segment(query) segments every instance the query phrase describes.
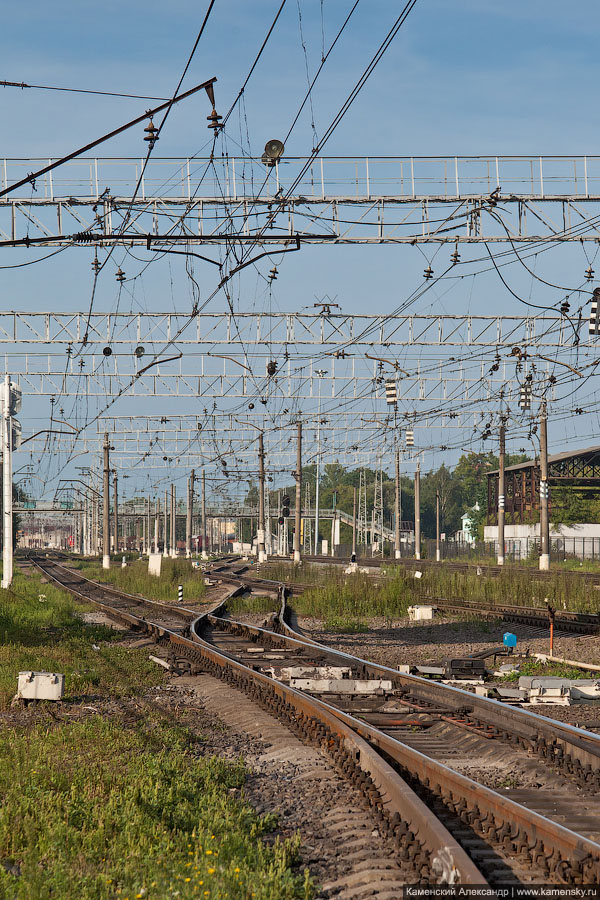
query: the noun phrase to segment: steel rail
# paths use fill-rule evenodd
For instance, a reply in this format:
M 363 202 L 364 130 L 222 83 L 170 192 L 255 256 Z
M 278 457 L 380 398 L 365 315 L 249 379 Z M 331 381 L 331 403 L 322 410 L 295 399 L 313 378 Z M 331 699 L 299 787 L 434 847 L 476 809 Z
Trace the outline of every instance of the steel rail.
M 544 759 L 553 759 L 556 765 L 585 784 L 592 778 L 594 787 L 600 791 L 600 736 L 563 722 L 552 721 L 531 711 L 509 707 L 491 698 L 481 697 L 450 685 L 435 683 L 416 675 L 400 673 L 395 669 L 326 647 L 296 632 L 286 621 L 288 608 L 284 597 L 280 619 L 284 632 L 291 637 L 321 648 L 325 652 L 338 657 L 346 664 L 361 666 L 370 677 L 393 678 L 395 683 L 411 692 L 422 701 L 435 707 L 441 704 L 447 707 L 449 711 L 462 711 L 468 708 L 472 717 L 496 729 L 505 740 L 515 743 L 524 743 Z M 277 589 L 283 596 L 288 585 L 260 578 L 261 591 L 265 590 L 264 585 L 270 583 L 273 592 Z M 244 574 L 238 577 L 238 583 L 242 582 L 247 587 L 251 586 L 252 578 Z M 230 582 L 236 581 L 232 574 Z M 220 572 L 218 577 L 225 578 Z
M 51 573 L 51 566 L 45 565 L 35 556 L 29 554 L 28 559 L 49 579 L 78 598 L 92 601 L 108 615 L 149 634 L 159 643 L 169 643 L 203 669 L 218 677 L 222 677 L 246 692 L 293 728 L 319 744 L 332 755 L 334 760 L 366 795 L 380 822 L 394 838 L 401 858 L 411 863 L 422 880 L 443 883 L 487 884 L 486 879 L 457 842 L 418 796 L 384 758 L 348 724 L 341 721 L 327 705 L 249 668 L 211 646 L 195 635 L 195 625 L 209 614 L 198 615 L 191 627 L 192 639 L 84 594 L 71 583 L 66 583 Z M 102 588 L 105 586 L 82 577 L 84 581 Z M 71 573 L 60 564 L 54 563 L 53 567 Z M 143 602 L 142 598 L 125 595 L 129 599 Z M 257 694 L 256 686 L 262 687 L 262 695 Z M 215 608 L 220 608 L 224 601 L 220 601 Z
M 600 845 L 593 841 L 535 812 L 406 745 L 382 731 L 329 704 L 318 701 L 342 722 L 352 728 L 400 769 L 403 778 L 410 780 L 422 790 L 428 804 L 439 801 L 483 837 L 511 852 L 519 854 L 565 883 L 595 883 L 600 874 Z M 199 634 L 204 622 L 255 636 L 263 646 L 269 646 L 276 633 L 230 620 L 219 619 L 216 609 L 197 620 L 192 627 L 192 638 L 206 647 L 213 646 Z M 295 648 L 317 648 L 329 657 L 336 656 L 362 664 L 363 660 L 333 651 L 328 647 L 296 637 L 287 639 Z M 369 670 L 366 674 L 373 675 L 372 669 L 382 668 L 368 664 Z

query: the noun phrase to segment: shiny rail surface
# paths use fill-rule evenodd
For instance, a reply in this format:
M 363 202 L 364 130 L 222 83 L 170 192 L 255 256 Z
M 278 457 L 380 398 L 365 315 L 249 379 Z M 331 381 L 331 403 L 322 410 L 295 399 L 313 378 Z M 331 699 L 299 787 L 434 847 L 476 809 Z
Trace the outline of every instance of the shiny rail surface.
M 210 615 L 183 608 L 174 612 L 173 607 L 126 594 L 92 581 L 56 562 L 31 554 L 27 559 L 53 583 L 80 598 L 97 604 L 109 617 L 150 635 L 160 644 L 168 646 L 174 657 L 186 658 L 191 672 L 205 671 L 244 691 L 303 738 L 318 744 L 367 799 L 380 828 L 386 829 L 395 842 L 399 858 L 414 868 L 416 880 L 426 883 L 445 883 L 487 884 L 485 876 L 438 818 L 376 748 L 361 736 L 351 723 L 343 721 L 327 704 L 283 684 L 211 645 L 199 636 Z M 170 624 L 178 612 L 186 624 L 177 630 L 165 624 L 161 617 L 166 617 Z M 269 640 L 291 641 L 273 633 Z M 230 597 L 240 590 L 239 584 L 228 593 Z M 152 611 L 152 620 L 139 613 Z
M 418 753 L 406 743 L 406 731 L 400 739 L 394 736 L 403 717 L 397 710 L 390 716 L 372 710 L 357 712 L 357 702 L 344 704 L 335 699 L 336 713 L 387 756 L 408 780 L 416 778 L 431 807 L 443 806 L 442 816 L 455 816 L 458 808 L 464 814 L 469 825 L 496 847 L 510 848 L 518 856 L 527 856 L 531 865 L 541 868 L 543 877 L 575 883 L 597 875 L 600 846 L 597 842 L 600 826 L 597 815 L 582 823 L 595 836 L 593 841 L 568 829 L 570 836 L 560 831 L 561 825 L 510 799 L 445 767 L 445 771 L 426 753 Z M 406 675 L 318 644 L 299 634 L 288 623 L 289 610 L 282 585 L 271 582 L 271 592 L 282 596 L 281 608 L 273 628 L 309 649 L 325 664 L 345 664 L 352 667 L 352 675 L 365 678 L 387 677 L 392 681 L 403 712 L 440 719 L 485 741 L 500 741 L 537 756 L 550 770 L 560 769 L 569 779 L 595 793 L 600 785 L 600 739 L 595 735 L 564 723 L 551 721 L 528 711 L 508 708 L 493 700 L 482 698 L 447 685 L 434 684 L 416 676 Z M 258 642 L 271 641 L 266 631 L 212 616 L 206 618 L 209 625 Z M 578 820 L 578 799 L 565 812 Z M 522 799 L 536 802 L 536 792 L 521 792 Z M 558 803 L 553 819 L 565 818 Z M 264 593 L 266 579 L 260 579 L 260 593 Z M 472 833 L 465 843 L 472 845 Z M 539 840 L 546 852 L 540 852 Z M 538 851 L 530 851 L 538 843 Z

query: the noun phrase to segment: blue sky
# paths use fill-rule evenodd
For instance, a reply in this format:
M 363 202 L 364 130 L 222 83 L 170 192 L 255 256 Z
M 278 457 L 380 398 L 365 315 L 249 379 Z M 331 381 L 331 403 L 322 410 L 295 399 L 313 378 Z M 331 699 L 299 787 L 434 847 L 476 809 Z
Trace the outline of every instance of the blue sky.
M 401 31 L 325 149 L 327 155 L 595 154 L 598 143 L 596 5 L 589 0 L 569 5 L 552 0 L 494 2 L 490 0 L 420 0 Z M 169 96 L 177 84 L 205 11 L 206 3 L 108 2 L 102 4 L 35 1 L 13 5 L 4 20 L 1 80 Z M 285 134 L 311 76 L 352 3 L 347 0 L 289 0 L 246 92 L 244 106 L 231 118 L 224 146 L 233 155 L 248 138 L 252 152 L 259 155 L 267 139 Z M 418 285 L 432 250 L 382 247 L 306 248 L 283 263 L 274 294 L 273 307 L 286 310 L 307 307 L 324 294 L 337 297 L 345 312 L 389 311 Z M 0 96 L 3 127 L 2 156 L 48 158 L 66 153 L 142 112 L 153 102 L 3 87 Z M 235 97 L 279 4 L 278 0 L 218 0 L 182 89 L 216 75 L 217 109 L 223 114 Z M 404 4 L 387 0 L 362 0 L 312 94 L 316 135 L 321 135 Z M 1 268 L 2 309 L 84 310 L 89 302 L 91 252 L 74 248 L 47 262 L 20 269 Z M 415 312 L 524 311 L 489 272 L 470 282 L 432 291 Z M 207 142 L 207 101 L 203 93 L 173 109 L 156 150 L 161 156 L 196 154 Z M 131 308 L 168 309 L 173 269 L 177 302 L 188 308 L 191 290 L 181 267 L 156 264 L 151 277 L 137 282 Z M 588 261 L 580 246 L 559 248 L 536 259 L 536 271 L 548 280 L 572 286 L 580 284 Z M 535 302 L 555 303 L 560 294 L 528 276 L 520 266 L 505 270 L 512 287 Z M 96 151 L 108 156 L 140 156 L 145 152 L 141 125 Z M 308 106 L 286 145 L 287 154 L 305 156 L 314 144 Z M 95 309 L 114 310 L 118 291 L 111 270 L 99 283 Z M 239 282 L 238 309 L 261 308 L 252 271 Z M 47 398 L 23 413 L 26 431 L 48 414 Z M 33 259 L 35 252 L 7 249 L 0 256 L 2 267 Z M 562 428 L 550 433 L 557 449 L 578 436 Z M 213 270 L 200 268 L 203 286 L 212 282 Z M 482 247 L 462 250 L 465 257 L 481 257 Z M 442 248 L 436 262 L 444 261 L 452 248 Z M 125 266 L 125 254 L 115 253 L 115 261 Z M 223 309 L 222 296 L 210 308 Z M 430 462 L 439 465 L 443 455 L 436 454 Z

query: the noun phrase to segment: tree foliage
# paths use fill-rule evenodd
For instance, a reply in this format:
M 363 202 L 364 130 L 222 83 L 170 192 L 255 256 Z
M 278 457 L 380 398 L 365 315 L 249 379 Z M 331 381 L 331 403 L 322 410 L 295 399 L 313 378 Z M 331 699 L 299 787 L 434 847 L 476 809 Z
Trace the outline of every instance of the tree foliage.
M 498 468 L 498 458 L 493 452 L 479 453 L 462 454 L 454 470 L 443 465 L 435 471 L 421 474 L 421 524 L 423 537 L 434 537 L 436 528 L 436 492 L 440 497 L 441 530 L 449 537 L 461 529 L 463 513 L 469 512 L 471 534 L 481 536 L 487 512 L 487 474 Z M 358 495 L 361 469 L 348 469 L 338 461 L 322 466 L 320 478 L 320 510 L 336 508 L 352 516 L 355 487 Z M 414 480 L 412 476 L 401 475 L 401 520 L 414 522 Z M 389 524 L 394 511 L 395 491 L 395 479 L 384 471 L 382 477 L 385 520 Z M 373 468 L 364 468 L 368 516 L 374 504 L 376 473 Z M 312 508 L 315 500 L 316 465 L 303 468 L 302 504 L 305 505 L 305 484 L 309 483 Z M 270 510 L 277 510 L 278 494 L 289 494 L 293 508 L 295 504 L 295 483 L 270 492 Z M 257 501 L 257 487 L 251 483 L 245 502 L 253 507 Z M 507 455 L 506 465 L 516 464 L 527 459 L 523 454 Z M 350 527 L 342 526 L 342 542 L 350 541 Z

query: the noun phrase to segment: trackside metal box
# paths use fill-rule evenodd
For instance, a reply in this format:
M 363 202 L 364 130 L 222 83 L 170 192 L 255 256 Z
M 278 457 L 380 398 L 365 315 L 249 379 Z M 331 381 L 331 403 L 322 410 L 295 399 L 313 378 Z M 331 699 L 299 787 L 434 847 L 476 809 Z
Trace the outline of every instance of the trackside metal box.
M 64 693 L 64 674 L 41 672 L 23 671 L 18 674 L 18 684 L 17 697 L 24 699 L 41 700 L 62 700 Z

